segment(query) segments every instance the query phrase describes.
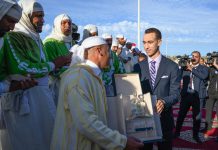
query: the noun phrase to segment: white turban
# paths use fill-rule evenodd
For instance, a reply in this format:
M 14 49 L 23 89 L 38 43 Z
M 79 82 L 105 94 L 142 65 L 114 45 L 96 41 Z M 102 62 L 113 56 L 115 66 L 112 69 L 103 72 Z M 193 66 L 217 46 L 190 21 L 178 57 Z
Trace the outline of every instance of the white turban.
M 59 41 L 62 41 L 70 43 L 72 42 L 72 37 L 71 33 L 69 36 L 64 35 L 61 30 L 61 22 L 64 20 L 70 20 L 70 22 L 72 22 L 71 18 L 66 14 L 60 14 L 62 15 L 58 15 L 54 20 L 53 29 L 52 28 L 52 33 L 45 38 L 45 40 L 49 38 L 51 38 L 55 39 Z M 72 28 L 71 31 L 72 33 Z
M 30 37 L 35 40 L 39 40 L 40 39 L 39 34 L 39 32 L 38 34 L 30 21 L 29 15 L 32 15 L 33 12 L 36 12 L 43 11 L 43 8 L 40 3 L 39 3 L 35 0 L 20 0 L 18 3 L 21 7 L 23 9 L 22 16 L 20 20 L 15 26 L 15 27 L 14 31 L 19 32 L 21 32 L 26 35 Z
M 108 33 L 104 33 L 103 35 L 102 33 L 102 38 L 107 39 L 112 39 L 112 35 Z
M 44 11 L 42 5 L 38 2 L 36 1 L 38 0 L 21 0 L 17 3 L 23 8 L 23 13 L 27 14 L 32 15 L 33 11 L 34 12 Z
M 87 25 L 83 28 L 87 30 L 91 33 L 93 33 L 98 32 L 97 26 L 90 24 Z
M 3 17 L 3 16 L 7 15 L 12 17 L 18 20 L 20 19 L 22 13 L 22 9 L 21 8 L 17 3 L 15 0 L 0 0 L 0 21 Z
M 114 46 L 118 46 L 119 44 L 117 40 L 113 40 L 112 44 L 112 48 Z
M 124 35 L 123 34 L 119 34 L 115 37 L 118 38 L 124 38 Z
M 84 48 L 81 46 L 77 44 L 73 46 L 70 50 L 70 52 L 74 52 L 73 53 L 71 61 L 71 65 L 70 63 L 71 67 L 72 65 L 85 62 L 84 53 Z
M 92 36 L 94 37 L 90 37 L 86 39 L 83 41 L 81 46 L 85 47 L 83 48 L 86 49 L 96 46 L 107 44 L 105 40 L 102 38 L 98 36 Z
M 86 49 L 96 46 L 107 44 L 105 40 L 102 38 L 98 36 L 93 36 L 95 37 L 90 37 L 86 39 L 83 41 L 81 46 L 77 45 L 73 46 L 70 51 L 73 52 L 72 60 L 71 65 L 73 65 L 77 63 L 81 63 L 85 61 L 84 57 L 84 53 Z
M 85 26 L 83 32 L 83 40 L 84 40 L 89 37 L 90 37 L 90 33 L 94 33 L 97 32 L 98 34 L 98 30 L 97 26 L 90 24 L 89 24 Z

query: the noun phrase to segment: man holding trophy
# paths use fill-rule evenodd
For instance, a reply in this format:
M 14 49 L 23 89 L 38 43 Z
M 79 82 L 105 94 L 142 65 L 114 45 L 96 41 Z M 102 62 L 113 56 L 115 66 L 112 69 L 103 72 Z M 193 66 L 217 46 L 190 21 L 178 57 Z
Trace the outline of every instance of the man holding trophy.
M 158 150 L 168 150 L 172 149 L 172 142 L 174 122 L 173 117 L 172 110 L 172 106 L 177 103 L 180 98 L 180 94 L 179 87 L 180 84 L 179 69 L 177 64 L 162 55 L 159 49 L 162 41 L 162 37 L 161 33 L 158 29 L 154 28 L 150 28 L 145 31 L 143 41 L 145 52 L 147 53 L 148 59 L 144 60 L 134 67 L 135 72 L 138 72 L 140 76 L 142 89 L 143 93 L 147 93 L 150 92 L 151 94 L 156 96 L 155 108 L 157 113 L 160 114 L 161 126 L 162 128 L 163 138 L 162 142 L 158 142 Z M 144 149 L 152 149 L 154 144 L 145 144 Z

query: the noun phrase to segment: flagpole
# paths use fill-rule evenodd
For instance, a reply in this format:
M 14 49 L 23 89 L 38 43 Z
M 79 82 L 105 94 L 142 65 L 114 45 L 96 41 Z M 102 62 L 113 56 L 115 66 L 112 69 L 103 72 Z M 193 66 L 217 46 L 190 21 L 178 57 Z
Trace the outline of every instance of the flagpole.
M 140 0 L 138 0 L 138 47 L 140 50 Z
M 165 54 L 166 52 L 166 58 L 168 54 L 168 34 L 166 30 L 166 48 L 165 52 L 166 50 Z

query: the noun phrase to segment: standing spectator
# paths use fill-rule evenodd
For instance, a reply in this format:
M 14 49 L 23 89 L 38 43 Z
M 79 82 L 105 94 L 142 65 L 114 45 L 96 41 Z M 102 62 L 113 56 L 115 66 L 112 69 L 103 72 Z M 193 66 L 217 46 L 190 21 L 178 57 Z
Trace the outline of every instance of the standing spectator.
M 132 46 L 132 43 L 130 42 L 126 42 L 125 46 L 123 48 L 122 46 L 122 51 L 120 55 L 119 56 L 121 59 L 123 61 L 126 72 L 129 73 L 133 71 L 133 65 L 132 60 L 133 62 L 132 58 L 133 60 L 133 55 L 130 50 L 131 50 Z
M 48 61 L 54 61 L 56 58 L 61 57 L 69 62 L 71 62 L 71 52 L 68 50 L 71 48 L 72 44 L 72 26 L 71 28 L 72 21 L 70 17 L 66 14 L 60 14 L 62 15 L 58 15 L 54 20 L 53 28 L 51 34 L 46 37 L 43 44 L 44 48 L 45 52 L 46 51 L 48 59 Z M 59 77 L 69 66 L 69 63 L 67 63 L 63 66 L 64 67 L 58 68 L 58 70 L 51 73 L 49 77 L 49 86 L 51 90 L 53 95 L 54 101 L 57 107 L 58 101 L 59 86 L 60 82 Z
M 138 72 L 140 76 L 143 93 L 149 92 L 157 97 L 156 102 L 156 110 L 160 115 L 162 129 L 163 135 L 163 141 L 158 143 L 158 150 L 172 150 L 172 142 L 174 122 L 173 117 L 172 110 L 172 106 L 177 103 L 180 97 L 179 90 L 179 76 L 178 72 L 179 69 L 177 64 L 162 55 L 159 48 L 162 41 L 162 37 L 161 33 L 158 29 L 154 28 L 150 28 L 145 31 L 143 41 L 145 51 L 146 51 L 148 58 L 143 61 L 138 63 L 135 67 L 135 72 Z M 153 143 L 149 144 L 145 144 L 144 150 L 153 149 Z
M 6 129 L 5 122 L 3 115 L 3 107 L 1 106 L 3 99 L 4 95 L 7 95 L 9 91 L 10 92 L 25 89 L 30 88 L 36 85 L 37 83 L 35 80 L 28 78 L 26 80 L 16 81 L 11 81 L 7 79 L 8 75 L 7 73 L 6 60 L 4 53 L 4 35 L 6 35 L 9 31 L 14 29 L 16 23 L 18 23 L 21 17 L 22 13 L 22 9 L 17 3 L 15 0 L 0 0 L 0 65 L 1 63 L 0 72 L 0 141 L 0 149 L 12 149 L 10 141 L 8 141 L 9 133 L 8 135 L 8 130 Z
M 85 26 L 83 32 L 83 36 L 82 40 L 73 46 L 70 50 L 70 52 L 72 52 L 73 53 L 72 58 L 71 65 L 72 65 L 86 61 L 85 60 L 84 53 L 84 49 L 80 46 L 81 44 L 86 38 L 94 36 L 98 36 L 98 30 L 97 26 L 90 24 L 89 24 Z
M 143 54 L 145 53 L 140 53 L 138 56 L 138 62 L 141 62 L 147 59 L 147 55 Z
M 104 149 L 115 150 L 120 150 L 125 148 L 130 150 L 137 149 L 143 146 L 143 144 L 133 139 L 125 136 L 116 131 L 114 131 L 107 127 L 107 105 L 105 92 L 104 87 L 102 83 L 101 76 L 101 69 L 108 67 L 110 54 L 107 44 L 105 40 L 96 36 L 85 39 L 82 44 L 87 54 L 87 60 L 85 64 L 81 64 L 75 65 L 66 71 L 63 75 L 61 80 L 61 84 L 58 108 L 57 110 L 57 114 L 51 147 L 52 150 L 99 150 Z
M 119 34 L 116 36 L 116 39 L 121 46 L 124 47 L 126 43 L 126 39 L 127 40 L 124 36 L 125 35 Z
M 204 65 L 206 65 L 205 62 L 204 58 L 201 57 L 200 60 L 199 64 Z
M 3 50 L 4 40 L 3 36 L 9 31 L 14 29 L 16 23 L 20 20 L 22 13 L 22 8 L 13 0 L 1 0 L 0 5 L 0 64 L 5 64 L 5 59 L 4 54 L 2 48 Z M 0 95 L 2 93 L 14 91 L 20 89 L 25 89 L 33 86 L 37 84 L 36 83 L 34 80 L 29 79 L 18 81 L 14 81 L 10 82 L 7 80 L 6 79 L 7 75 L 7 71 L 5 67 L 1 66 L 0 71 Z
M 180 108 L 178 118 L 177 117 L 176 130 L 174 136 L 176 138 L 180 136 L 180 131 L 185 118 L 187 113 L 191 106 L 192 106 L 193 129 L 193 139 L 198 143 L 202 143 L 202 142 L 199 137 L 199 132 L 201 120 L 201 109 L 203 105 L 203 101 L 206 97 L 207 96 L 205 83 L 207 78 L 208 78 L 208 71 L 207 67 L 199 64 L 201 56 L 199 51 L 195 51 L 193 52 L 192 53 L 192 64 L 187 64 L 186 70 L 182 70 L 182 81 L 180 81 L 184 84 L 182 85 L 181 94 L 182 98 L 180 104 Z
M 63 66 L 67 62 L 61 58 L 57 58 L 52 62 L 47 61 L 42 42 L 39 35 L 41 33 L 44 22 L 44 11 L 41 4 L 34 0 L 22 0 L 17 3 L 23 8 L 21 20 L 15 25 L 15 30 L 6 34 L 3 49 L 6 60 L 6 66 L 9 77 L 13 80 L 17 80 L 24 79 L 28 77 L 35 79 L 37 81 L 38 85 L 28 89 L 11 93 L 7 93 L 1 101 L 3 105 L 5 123 L 9 134 L 9 138 L 12 148 L 13 149 L 20 150 L 29 149 L 46 150 L 50 149 L 50 145 L 56 111 L 55 106 L 48 84 L 48 74 L 55 69 Z
M 109 47 L 110 48 L 111 48 L 113 39 L 112 35 L 108 33 L 104 33 L 103 35 L 102 33 L 102 38 L 104 38 L 107 43 Z
M 120 54 L 122 47 L 119 47 L 119 44 L 117 40 L 113 40 L 111 48 L 111 56 L 113 61 L 115 72 L 116 73 L 124 73 L 126 72 L 124 66 L 123 62 L 119 59 L 121 58 L 117 56 L 120 55 Z
M 83 38 L 82 39 L 79 43 L 80 46 L 83 41 L 84 40 L 89 37 L 96 36 L 98 36 L 98 30 L 97 26 L 90 24 L 89 24 L 85 26 L 83 32 Z
M 215 132 L 215 128 L 212 128 L 212 114 L 215 103 L 218 107 L 218 66 L 216 58 L 216 59 L 213 60 L 213 64 L 210 66 L 209 71 L 210 72 L 209 77 L 209 83 L 208 94 L 209 98 L 206 102 L 206 116 L 205 129 L 203 130 L 207 131 L 204 133 L 204 137 L 207 138 Z M 217 111 L 217 115 L 218 117 L 218 113 Z

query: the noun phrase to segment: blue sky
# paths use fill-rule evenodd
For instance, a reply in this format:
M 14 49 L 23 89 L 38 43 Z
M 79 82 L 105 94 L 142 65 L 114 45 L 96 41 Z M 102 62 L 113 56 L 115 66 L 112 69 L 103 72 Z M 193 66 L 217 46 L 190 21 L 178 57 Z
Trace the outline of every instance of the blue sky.
M 163 42 L 161 48 L 161 53 L 169 55 L 189 54 L 195 50 L 199 50 L 204 55 L 209 52 L 214 51 L 218 51 L 218 1 L 216 0 L 141 0 L 141 41 L 142 39 L 144 30 L 150 27 L 156 27 L 160 29 L 163 35 Z M 53 21 L 56 16 L 62 13 L 67 13 L 72 18 L 73 22 L 79 26 L 79 32 L 82 34 L 83 27 L 88 24 L 94 24 L 98 26 L 100 36 L 104 33 L 111 33 L 114 37 L 120 33 L 125 35 L 129 41 L 137 43 L 137 0 L 37 0 L 43 5 L 45 12 L 45 24 L 41 36 L 43 40 L 51 31 Z M 142 43 L 140 49 L 143 50 Z

